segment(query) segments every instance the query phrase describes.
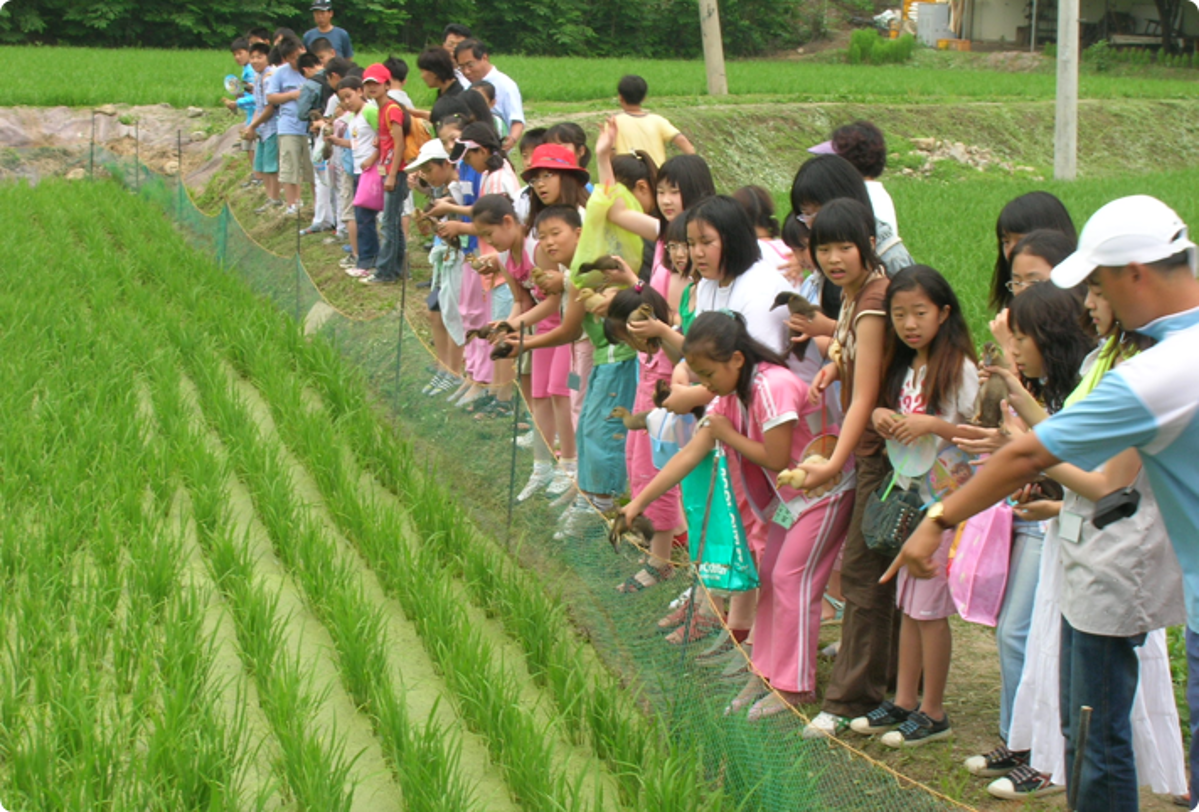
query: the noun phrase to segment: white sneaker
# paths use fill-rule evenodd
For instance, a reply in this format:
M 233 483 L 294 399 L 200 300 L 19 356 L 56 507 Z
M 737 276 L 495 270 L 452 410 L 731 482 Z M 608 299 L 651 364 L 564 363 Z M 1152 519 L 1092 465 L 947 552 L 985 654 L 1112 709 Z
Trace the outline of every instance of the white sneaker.
M 534 464 L 533 472 L 522 490 L 518 495 L 516 501 L 523 502 L 535 495 L 554 479 L 554 469 L 549 463 L 538 463 Z
M 803 739 L 810 740 L 831 737 L 835 737 L 848 728 L 850 720 L 827 712 L 822 711 L 804 728 L 801 735 Z
M 523 449 L 530 449 L 533 447 L 536 435 L 536 429 L 531 429 L 531 430 L 520 436 L 516 442 L 517 447 Z
M 358 262 L 358 256 L 349 253 L 346 257 L 339 261 L 339 266 L 344 269 L 348 269 L 356 267 Z
M 553 534 L 553 539 L 557 541 L 581 537 L 589 527 L 599 525 L 603 520 L 598 511 L 588 502 L 577 499 L 563 515 L 559 523 L 558 530 Z
M 285 209 L 284 214 L 286 216 L 296 216 L 300 213 L 301 209 L 301 204 L 297 203 L 297 204 L 290 205 Z
M 546 490 L 548 495 L 552 497 L 560 496 L 568 491 L 574 484 L 576 471 L 573 466 L 567 467 L 560 464 L 554 471 L 552 480 Z

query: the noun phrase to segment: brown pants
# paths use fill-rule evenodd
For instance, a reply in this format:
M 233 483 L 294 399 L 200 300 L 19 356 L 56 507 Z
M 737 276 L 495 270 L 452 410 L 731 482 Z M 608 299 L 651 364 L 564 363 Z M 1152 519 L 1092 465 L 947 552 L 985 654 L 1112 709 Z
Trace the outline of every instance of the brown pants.
M 829 685 L 825 693 L 823 710 L 839 716 L 852 718 L 864 715 L 878 706 L 885 698 L 888 685 L 893 683 L 896 673 L 899 623 L 901 616 L 896 609 L 895 583 L 879 584 L 878 580 L 891 563 L 891 557 L 874 553 L 866 547 L 861 528 L 867 497 L 890 479 L 891 467 L 884 452 L 870 457 L 858 457 L 855 468 L 857 487 L 854 507 L 843 552 L 841 582 L 845 604 L 840 648 Z

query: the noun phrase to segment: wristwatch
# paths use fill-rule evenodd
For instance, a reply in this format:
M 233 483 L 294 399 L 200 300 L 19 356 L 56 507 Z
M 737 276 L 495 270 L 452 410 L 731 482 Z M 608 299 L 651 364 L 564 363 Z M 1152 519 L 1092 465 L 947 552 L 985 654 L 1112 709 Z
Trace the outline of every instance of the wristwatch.
M 943 518 L 944 510 L 944 503 L 937 501 L 926 511 L 925 518 L 934 522 L 937 526 L 943 530 L 949 530 L 953 525 L 949 523 Z

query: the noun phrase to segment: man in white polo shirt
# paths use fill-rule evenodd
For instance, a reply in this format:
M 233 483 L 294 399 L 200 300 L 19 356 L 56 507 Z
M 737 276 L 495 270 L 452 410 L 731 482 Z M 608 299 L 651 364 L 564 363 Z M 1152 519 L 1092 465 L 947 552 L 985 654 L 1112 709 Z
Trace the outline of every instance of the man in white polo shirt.
M 495 90 L 495 112 L 501 116 L 509 129 L 509 135 L 503 141 L 504 150 L 511 150 L 519 141 L 524 129 L 524 115 L 521 93 L 515 81 L 492 65 L 487 47 L 478 39 L 469 39 L 459 43 L 454 51 L 458 69 L 472 84 L 482 81 L 490 82 Z
M 1090 471 L 1130 447 L 1138 449 L 1183 573 L 1187 607 L 1188 700 L 1193 734 L 1191 751 L 1192 809 L 1199 798 L 1195 785 L 1199 774 L 1199 464 L 1199 282 L 1196 278 L 1196 245 L 1189 240 L 1186 224 L 1164 203 L 1146 195 L 1117 199 L 1095 212 L 1082 231 L 1078 250 L 1052 271 L 1052 281 L 1065 289 L 1086 282 L 1108 301 L 1122 326 L 1155 339 L 1159 343 L 1110 371 L 1085 399 L 1054 415 L 994 454 L 965 487 L 930 509 L 883 579 L 891 578 L 903 565 L 916 577 L 928 577 L 936 570 L 931 558 L 944 531 L 1003 498 L 1062 460 Z

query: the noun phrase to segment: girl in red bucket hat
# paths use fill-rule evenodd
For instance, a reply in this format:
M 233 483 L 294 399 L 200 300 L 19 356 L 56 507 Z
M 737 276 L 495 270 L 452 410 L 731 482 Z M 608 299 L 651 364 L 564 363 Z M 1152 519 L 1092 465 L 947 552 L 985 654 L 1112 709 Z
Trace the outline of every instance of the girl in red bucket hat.
M 542 144 L 535 149 L 529 164 L 522 173 L 522 178 L 529 184 L 533 191 L 527 225 L 531 229 L 540 211 L 551 205 L 566 205 L 583 210 L 589 197 L 587 186 L 590 180 L 589 173 L 579 165 L 576 154 L 570 147 L 557 144 Z

